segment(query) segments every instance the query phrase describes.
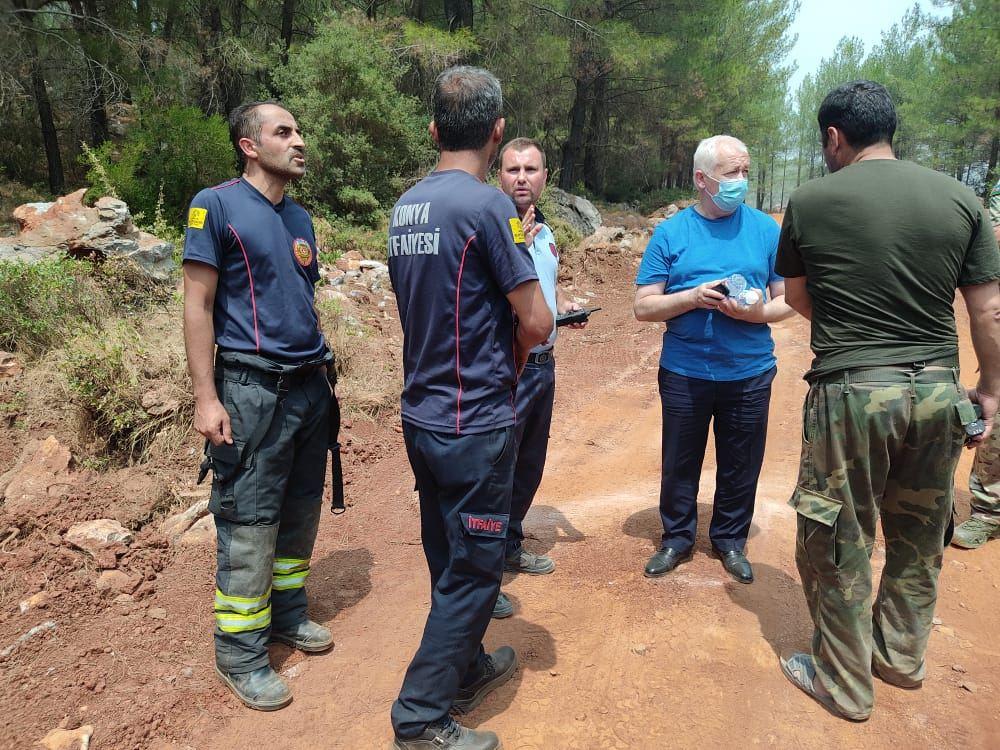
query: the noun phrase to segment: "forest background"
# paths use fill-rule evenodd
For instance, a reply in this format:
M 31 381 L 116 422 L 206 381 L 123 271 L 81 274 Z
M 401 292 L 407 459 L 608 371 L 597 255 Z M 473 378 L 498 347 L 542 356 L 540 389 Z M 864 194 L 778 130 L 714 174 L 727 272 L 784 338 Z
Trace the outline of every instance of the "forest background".
M 397 196 L 433 165 L 435 155 L 426 129 L 433 78 L 451 64 L 470 63 L 494 70 L 504 86 L 507 135 L 536 137 L 546 148 L 552 185 L 645 212 L 691 193 L 691 157 L 698 140 L 713 133 L 730 132 L 747 142 L 754 160 L 751 202 L 763 209 L 780 210 L 794 186 L 824 173 L 815 114 L 823 95 L 837 84 L 864 76 L 884 83 L 894 96 L 901 119 L 895 145 L 899 156 L 950 173 L 982 194 L 996 181 L 1000 137 L 1000 0 L 934 0 L 941 12 L 928 16 L 915 4 L 868 54 L 859 39 L 847 37 L 794 91 L 788 90 L 791 26 L 799 7 L 794 0 L 192 0 L 0 0 L 0 201 L 5 211 L 23 200 L 49 198 L 84 184 L 125 199 L 147 227 L 177 237 L 187 203 L 197 190 L 232 176 L 234 166 L 224 115 L 245 99 L 279 97 L 297 117 L 306 135 L 311 169 L 294 194 L 324 221 L 330 244 L 342 250 L 366 235 L 373 246 L 382 244 L 378 231 Z

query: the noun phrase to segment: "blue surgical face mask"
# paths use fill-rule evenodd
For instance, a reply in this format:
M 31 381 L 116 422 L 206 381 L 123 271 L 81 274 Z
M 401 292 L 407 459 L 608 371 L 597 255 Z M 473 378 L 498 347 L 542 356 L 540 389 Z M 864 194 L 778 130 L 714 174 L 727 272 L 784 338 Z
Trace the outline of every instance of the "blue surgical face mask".
M 748 180 L 743 178 L 719 180 L 707 174 L 704 176 L 715 181 L 719 184 L 718 193 L 710 196 L 715 204 L 719 209 L 728 213 L 734 212 L 744 200 L 748 190 Z

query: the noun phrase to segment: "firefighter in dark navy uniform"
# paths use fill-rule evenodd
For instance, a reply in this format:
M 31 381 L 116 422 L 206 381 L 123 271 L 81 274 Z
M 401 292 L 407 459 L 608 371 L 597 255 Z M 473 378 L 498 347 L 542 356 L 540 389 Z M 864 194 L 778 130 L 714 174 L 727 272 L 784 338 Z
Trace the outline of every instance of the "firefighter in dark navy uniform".
M 400 197 L 389 220 L 388 265 L 404 335 L 403 437 L 419 491 L 422 541 L 431 577 L 431 607 L 420 645 L 409 667 L 391 713 L 396 749 L 492 750 L 500 745 L 494 732 L 467 730 L 450 718 L 449 711 L 468 712 L 515 672 L 515 651 L 506 646 L 486 655 L 481 643 L 499 593 L 514 477 L 514 402 L 517 377 L 532 348 L 548 338 L 554 322 L 542 293 L 512 199 L 483 181 L 503 138 L 501 87 L 493 75 L 478 68 L 458 67 L 444 71 L 436 80 L 431 132 L 441 152 L 437 169 Z
M 332 356 L 321 333 L 313 303 L 314 285 L 319 279 L 314 230 L 308 213 L 284 194 L 287 183 L 305 174 L 305 146 L 295 119 L 276 102 L 254 102 L 237 107 L 230 116 L 230 133 L 243 173 L 241 177 L 200 192 L 190 205 L 184 252 L 184 320 L 185 342 L 195 398 L 195 429 L 207 438 L 204 470 L 214 471 L 210 506 L 217 528 L 217 584 L 214 601 L 216 668 L 221 679 L 249 708 L 276 710 L 291 702 L 291 691 L 269 665 L 267 643 L 272 639 L 312 653 L 327 650 L 334 644 L 329 630 L 307 618 L 305 584 L 319 521 L 325 474 L 332 392 Z

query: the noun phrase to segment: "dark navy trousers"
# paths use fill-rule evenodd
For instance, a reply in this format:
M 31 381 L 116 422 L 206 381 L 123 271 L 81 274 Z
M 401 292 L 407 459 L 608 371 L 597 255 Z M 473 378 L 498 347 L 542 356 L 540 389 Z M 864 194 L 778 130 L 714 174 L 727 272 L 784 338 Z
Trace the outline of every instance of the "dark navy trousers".
M 555 390 L 555 360 L 550 358 L 545 364 L 527 363 L 518 382 L 515 404 L 517 420 L 514 433 L 516 452 L 510 523 L 507 540 L 506 555 L 512 557 L 520 552 L 523 539 L 523 521 L 529 509 L 542 479 L 546 458 L 552 415 Z
M 660 367 L 658 377 L 663 419 L 660 512 L 663 529 L 661 547 L 687 553 L 694 545 L 697 522 L 697 497 L 710 420 L 714 429 L 717 467 L 714 506 L 709 535 L 713 546 L 721 552 L 744 549 L 752 520 L 757 485 L 764 454 L 771 387 L 777 368 L 753 377 L 736 381 L 714 381 L 683 376 Z
M 420 645 L 408 668 L 399 695 L 390 712 L 396 737 L 409 740 L 420 735 L 428 724 L 445 719 L 461 685 L 478 674 L 485 655 L 481 644 L 499 592 L 510 509 L 515 452 L 513 426 L 478 434 L 460 435 L 425 430 L 403 421 L 403 433 L 408 457 L 416 479 L 420 503 L 422 543 L 430 574 L 431 606 Z

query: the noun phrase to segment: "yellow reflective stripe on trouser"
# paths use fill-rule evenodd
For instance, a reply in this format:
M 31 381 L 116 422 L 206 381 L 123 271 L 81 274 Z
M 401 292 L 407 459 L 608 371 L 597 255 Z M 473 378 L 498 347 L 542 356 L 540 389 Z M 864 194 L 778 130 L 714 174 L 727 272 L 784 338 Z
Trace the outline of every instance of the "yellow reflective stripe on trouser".
M 217 626 L 224 632 L 234 633 L 262 629 L 268 627 L 271 622 L 270 589 L 264 595 L 257 597 L 242 597 L 226 595 L 221 590 L 216 589 L 214 608 Z
M 303 587 L 309 574 L 309 560 L 297 558 L 275 558 L 273 566 L 273 590 L 289 590 Z

